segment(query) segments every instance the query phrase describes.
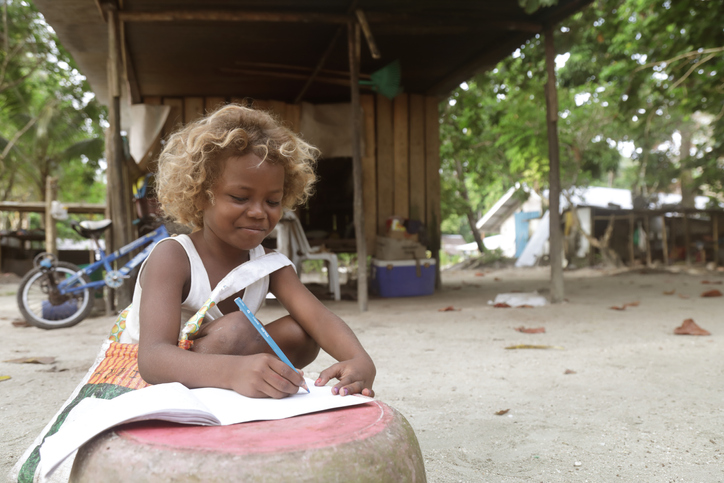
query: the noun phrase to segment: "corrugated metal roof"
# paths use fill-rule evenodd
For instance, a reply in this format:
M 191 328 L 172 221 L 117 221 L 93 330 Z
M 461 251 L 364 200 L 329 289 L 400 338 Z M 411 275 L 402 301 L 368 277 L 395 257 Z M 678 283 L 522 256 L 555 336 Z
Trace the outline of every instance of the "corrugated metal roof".
M 499 231 L 503 222 L 512 215 L 515 210 L 522 204 L 520 198 L 513 196 L 520 188 L 512 187 L 495 203 L 476 224 L 477 229 L 482 232 L 490 233 Z

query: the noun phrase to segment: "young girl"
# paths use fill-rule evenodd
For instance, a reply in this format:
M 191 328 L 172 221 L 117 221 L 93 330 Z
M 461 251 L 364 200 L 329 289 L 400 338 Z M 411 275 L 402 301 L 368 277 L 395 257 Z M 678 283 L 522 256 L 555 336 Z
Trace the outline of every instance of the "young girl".
M 321 347 L 339 362 L 322 371 L 315 384 L 321 387 L 334 378 L 339 380 L 331 392 L 343 395 L 359 393 L 373 397 L 372 385 L 377 369 L 349 327 L 314 297 L 300 281 L 290 261 L 282 255 L 262 248 L 261 241 L 274 229 L 284 211 L 305 201 L 315 180 L 313 169 L 317 150 L 280 125 L 269 114 L 236 105 L 228 105 L 172 135 L 160 156 L 157 177 L 158 197 L 167 216 L 193 228 L 193 233 L 160 241 L 141 268 L 121 342 L 139 342 L 139 367 L 142 378 L 150 384 L 177 381 L 189 387 L 215 387 L 232 389 L 245 396 L 281 398 L 297 393 L 304 378 L 277 358 L 233 300 L 240 296 L 255 313 L 269 289 L 290 314 L 266 325 L 266 329 L 295 366 L 301 369 L 315 359 Z

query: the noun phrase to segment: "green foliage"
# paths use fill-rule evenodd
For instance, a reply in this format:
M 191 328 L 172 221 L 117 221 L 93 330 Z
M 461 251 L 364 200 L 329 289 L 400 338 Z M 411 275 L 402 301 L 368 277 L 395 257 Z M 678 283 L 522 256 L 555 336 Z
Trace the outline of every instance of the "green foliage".
M 7 12 L 7 22 L 0 26 L 3 47 L 0 51 L 0 62 L 8 66 L 0 78 L 0 144 L 2 163 L 0 167 L 0 199 L 29 200 L 43 200 L 45 196 L 45 181 L 47 176 L 57 176 L 59 180 L 59 199 L 66 202 L 77 201 L 101 202 L 105 197 L 105 190 L 100 179 L 101 173 L 100 161 L 104 155 L 101 123 L 105 121 L 105 110 L 94 97 L 84 77 L 80 75 L 73 61 L 33 5 L 27 2 L 7 0 L 2 6 Z
M 448 267 L 454 265 L 458 263 L 462 260 L 462 255 L 450 255 L 444 250 L 440 252 L 440 267 Z
M 643 196 L 658 191 L 690 190 L 722 196 L 724 192 L 724 86 L 720 77 L 724 69 L 724 30 L 720 21 L 724 14 L 724 0 L 600 0 L 558 25 L 555 34 L 556 53 L 569 55 L 565 65 L 556 69 L 558 88 L 558 130 L 562 187 L 599 185 L 628 188 Z M 444 232 L 460 232 L 467 224 L 459 194 L 460 182 L 455 175 L 454 160 L 461 160 L 466 168 L 466 182 L 473 211 L 482 215 L 509 188 L 520 182 L 539 192 L 547 187 L 549 159 L 544 86 L 547 78 L 542 35 L 534 37 L 490 71 L 478 75 L 455 90 L 441 106 L 442 203 Z M 519 0 L 520 5 L 529 12 L 543 6 L 544 2 Z M 690 143 L 690 152 L 679 153 L 680 139 Z M 626 146 L 631 158 L 624 157 L 618 148 Z M 692 179 L 691 188 L 682 185 L 681 178 Z
M 501 248 L 497 248 L 493 250 L 489 250 L 479 256 L 477 260 L 478 260 L 479 264 L 486 265 L 492 264 L 499 261 L 505 260 Z

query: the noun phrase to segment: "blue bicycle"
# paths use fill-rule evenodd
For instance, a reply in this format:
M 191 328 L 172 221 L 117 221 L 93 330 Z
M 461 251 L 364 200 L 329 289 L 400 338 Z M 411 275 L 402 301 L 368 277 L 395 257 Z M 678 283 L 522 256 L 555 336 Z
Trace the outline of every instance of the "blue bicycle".
M 112 225 L 111 220 L 89 221 L 78 222 L 71 219 L 71 226 L 80 236 L 93 240 L 97 256 L 97 261 L 82 269 L 74 264 L 60 261 L 52 254 L 42 253 L 35 257 L 34 262 L 35 268 L 28 272 L 21 281 L 17 295 L 18 308 L 28 323 L 39 328 L 52 329 L 69 327 L 78 323 L 88 316 L 93 308 L 95 289 L 105 286 L 112 288 L 120 287 L 131 271 L 146 259 L 155 245 L 161 240 L 170 235 L 164 225 L 124 246 L 111 254 L 106 255 L 98 242 L 100 235 Z M 114 270 L 110 264 L 116 259 L 144 246 L 143 250 L 136 255 L 119 270 Z M 89 275 L 103 267 L 106 273 L 102 281 L 91 281 Z

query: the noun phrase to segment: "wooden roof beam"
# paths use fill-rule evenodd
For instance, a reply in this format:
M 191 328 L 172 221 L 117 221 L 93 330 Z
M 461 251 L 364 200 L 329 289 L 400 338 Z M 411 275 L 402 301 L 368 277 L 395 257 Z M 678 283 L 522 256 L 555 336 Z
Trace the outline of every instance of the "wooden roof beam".
M 381 54 L 377 46 L 373 35 L 365 14 L 363 10 L 357 9 L 355 13 L 357 17 L 359 25 L 363 32 L 367 43 L 370 50 L 371 56 L 375 59 L 381 59 Z
M 155 22 L 188 21 L 259 22 L 298 22 L 335 24 L 346 25 L 351 16 L 343 14 L 315 13 L 243 11 L 236 10 L 175 10 L 171 11 L 119 11 L 119 20 L 126 22 Z
M 125 22 L 158 22 L 191 21 L 240 22 L 294 22 L 336 24 L 344 26 L 352 19 L 360 17 L 360 13 L 335 14 L 316 12 L 291 12 L 218 10 L 137 11 L 119 10 L 118 15 L 119 20 Z M 422 33 L 438 30 L 462 29 L 463 31 L 480 30 L 507 30 L 537 33 L 542 31 L 542 24 L 524 19 L 514 19 L 491 22 L 475 16 L 464 16 L 460 14 L 454 14 L 438 16 L 427 16 L 377 12 L 362 12 L 362 18 L 367 21 L 358 20 L 368 41 L 371 34 L 368 24 L 389 24 L 408 29 L 420 29 Z
M 294 104 L 299 104 L 302 100 L 308 89 L 319 73 L 324 66 L 336 43 L 346 25 L 340 25 L 333 36 L 324 52 L 318 61 L 313 71 L 310 76 L 308 76 L 304 85 L 294 100 Z M 356 7 L 358 2 L 357 0 L 352 0 L 347 9 L 347 16 L 350 16 Z
M 103 3 L 104 3 L 103 0 L 94 0 L 94 2 L 98 10 L 100 15 L 104 22 L 105 23 L 107 23 L 107 17 Z

